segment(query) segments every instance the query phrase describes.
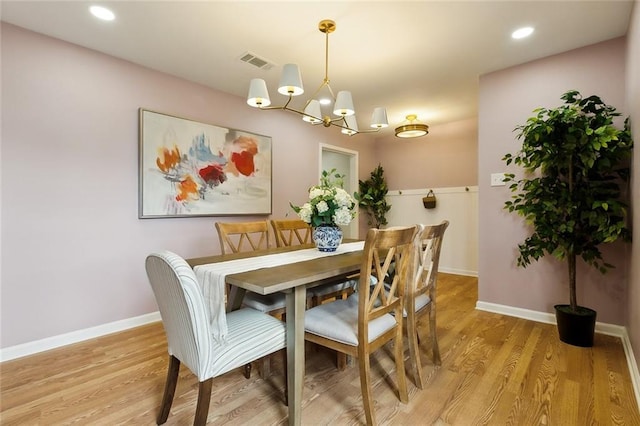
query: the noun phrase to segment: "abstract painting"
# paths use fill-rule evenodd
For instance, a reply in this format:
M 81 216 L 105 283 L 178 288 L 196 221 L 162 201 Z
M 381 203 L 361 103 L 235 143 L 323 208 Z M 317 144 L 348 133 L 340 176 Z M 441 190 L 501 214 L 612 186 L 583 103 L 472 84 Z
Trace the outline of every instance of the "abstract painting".
M 239 130 L 221 127 L 147 110 L 140 108 L 139 116 L 139 218 L 153 218 L 242 215 L 271 215 L 272 194 L 271 179 L 272 150 L 270 137 Z

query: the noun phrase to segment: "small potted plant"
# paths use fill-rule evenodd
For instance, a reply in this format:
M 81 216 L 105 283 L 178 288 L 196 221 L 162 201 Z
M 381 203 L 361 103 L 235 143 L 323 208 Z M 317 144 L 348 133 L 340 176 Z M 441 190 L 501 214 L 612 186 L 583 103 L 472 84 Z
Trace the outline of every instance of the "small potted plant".
M 386 213 L 392 208 L 386 201 L 386 196 L 388 192 L 388 188 L 384 176 L 384 170 L 380 164 L 370 173 L 370 179 L 365 181 L 359 180 L 359 191 L 353 195 L 358 202 L 359 207 L 364 208 L 368 217 L 368 225 L 377 228 L 387 225 Z
M 519 246 L 518 265 L 524 267 L 548 254 L 567 263 L 569 296 L 569 304 L 555 305 L 557 323 L 560 340 L 573 345 L 587 347 L 593 345 L 596 314 L 594 310 L 578 305 L 576 291 L 576 258 L 580 258 L 603 273 L 614 266 L 603 260 L 599 245 L 620 239 L 628 241 L 632 235 L 627 223 L 627 206 L 622 198 L 624 186 L 629 178 L 630 157 L 633 143 L 627 120 L 623 129 L 615 128 L 613 118 L 620 115 L 614 107 L 606 104 L 597 96 L 582 97 L 578 91 L 571 90 L 563 94 L 564 105 L 553 109 L 537 108 L 524 125 L 516 127 L 523 145 L 517 155 L 506 154 L 503 158 L 507 165 L 514 164 L 524 169 L 525 177 L 517 179 L 514 174 L 505 174 L 505 179 L 514 195 L 505 204 L 504 208 L 521 216 L 532 226 L 532 232 Z

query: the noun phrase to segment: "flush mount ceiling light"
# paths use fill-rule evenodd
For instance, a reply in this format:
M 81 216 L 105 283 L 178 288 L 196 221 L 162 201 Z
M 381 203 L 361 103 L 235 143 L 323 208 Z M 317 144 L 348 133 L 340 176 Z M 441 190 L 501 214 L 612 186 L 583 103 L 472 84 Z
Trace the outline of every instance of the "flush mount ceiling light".
M 336 30 L 336 25 L 334 21 L 326 19 L 321 21 L 318 26 L 320 32 L 325 33 L 325 76 L 323 82 L 305 104 L 302 111 L 289 106 L 293 97 L 304 93 L 300 71 L 296 64 L 288 64 L 284 65 L 278 90 L 280 94 L 288 96 L 287 102 L 281 106 L 270 106 L 271 103 L 265 81 L 257 78 L 251 80 L 247 102 L 250 106 L 265 110 L 274 109 L 290 111 L 302 115 L 303 120 L 314 125 L 321 124 L 325 127 L 335 126 L 342 128 L 341 132 L 350 136 L 359 133 L 377 132 L 388 125 L 385 107 L 374 108 L 370 130 L 359 130 L 357 125 L 351 92 L 347 91 L 340 91 L 335 95 L 329 84 L 328 71 L 329 43 L 329 34 Z M 327 114 L 323 115 L 321 105 L 333 103 L 333 118 Z M 327 97 L 318 98 L 321 92 L 328 92 L 328 102 L 326 101 Z
M 417 115 L 411 114 L 406 116 L 407 123 L 400 126 L 395 129 L 395 136 L 402 138 L 414 138 L 423 136 L 428 134 L 429 129 L 428 125 L 417 122 Z
M 91 6 L 89 9 L 91 13 L 92 14 L 96 17 L 102 20 L 109 21 L 111 21 L 115 19 L 115 14 L 110 10 L 104 7 L 98 6 Z

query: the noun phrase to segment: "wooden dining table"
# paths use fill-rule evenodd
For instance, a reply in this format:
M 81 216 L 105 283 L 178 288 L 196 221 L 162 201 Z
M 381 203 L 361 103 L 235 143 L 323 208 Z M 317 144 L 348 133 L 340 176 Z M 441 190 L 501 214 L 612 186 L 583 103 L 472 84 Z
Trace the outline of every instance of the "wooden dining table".
M 228 311 L 239 308 L 245 292 L 250 291 L 265 295 L 283 291 L 286 295 L 286 337 L 287 351 L 288 425 L 300 425 L 302 418 L 301 411 L 305 369 L 304 319 L 307 299 L 306 295 L 307 289 L 326 283 L 343 281 L 360 270 L 363 251 L 358 250 L 304 261 L 297 261 L 278 266 L 267 267 L 226 275 L 226 282 L 236 287 L 239 291 L 234 292 L 228 303 Z M 282 247 L 256 251 L 187 259 L 188 264 L 192 267 L 238 259 L 262 256 L 315 247 L 312 245 L 302 245 L 294 247 Z

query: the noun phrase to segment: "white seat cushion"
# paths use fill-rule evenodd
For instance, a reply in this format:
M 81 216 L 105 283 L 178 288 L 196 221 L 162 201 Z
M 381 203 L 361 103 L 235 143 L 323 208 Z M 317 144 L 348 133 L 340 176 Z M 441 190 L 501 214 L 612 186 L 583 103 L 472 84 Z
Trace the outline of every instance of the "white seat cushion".
M 243 299 L 243 305 L 261 312 L 271 312 L 280 309 L 285 308 L 286 304 L 285 293 L 276 293 L 265 295 L 247 291 Z
M 415 311 L 417 312 L 424 308 L 426 306 L 431 302 L 431 298 L 426 294 L 422 294 L 415 299 Z
M 359 295 L 358 294 L 358 286 L 357 288 L 358 283 L 356 281 L 355 292 L 348 297 L 357 304 L 358 302 Z M 370 276 L 369 282 L 370 284 L 370 288 L 375 286 L 378 282 L 377 278 L 373 276 Z M 381 306 L 380 300 L 379 299 L 374 302 L 374 307 L 378 307 Z
M 225 373 L 278 350 L 286 347 L 285 324 L 281 321 L 269 315 L 247 308 L 227 313 L 228 334 L 225 343 L 219 344 L 212 339 L 213 344 L 210 352 L 213 359 L 209 360 L 208 364 L 211 368 L 209 377 L 214 377 Z
M 431 301 L 430 297 L 426 294 L 420 294 L 415 300 L 415 312 L 418 312 L 429 304 Z M 403 316 L 407 318 L 407 313 L 406 309 L 403 309 Z
M 358 303 L 357 298 L 349 298 L 325 304 L 307 310 L 305 314 L 305 331 L 319 336 L 324 337 L 346 344 L 354 346 L 358 346 Z M 395 326 L 397 322 L 392 315 L 386 314 L 369 322 L 369 342 L 373 341 L 382 334 Z
M 357 285 L 357 280 L 349 280 L 349 281 L 331 284 L 322 285 L 313 288 L 308 291 L 314 296 L 322 296 L 340 291 L 344 291 Z

